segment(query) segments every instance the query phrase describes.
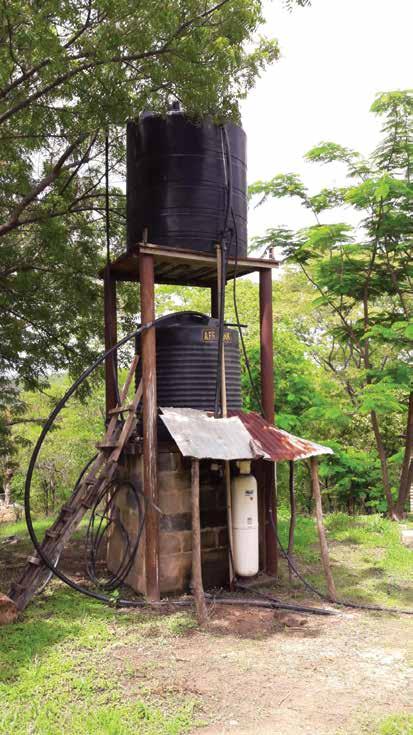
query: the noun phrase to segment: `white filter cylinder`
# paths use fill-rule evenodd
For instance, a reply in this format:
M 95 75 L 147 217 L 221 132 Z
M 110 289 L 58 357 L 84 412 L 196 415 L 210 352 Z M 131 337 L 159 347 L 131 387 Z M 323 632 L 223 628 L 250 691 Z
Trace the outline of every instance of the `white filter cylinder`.
M 257 489 L 256 479 L 251 475 L 241 475 L 233 478 L 231 484 L 232 514 L 233 542 L 233 554 L 234 570 L 236 574 L 245 577 L 257 575 L 259 568 L 258 510 Z

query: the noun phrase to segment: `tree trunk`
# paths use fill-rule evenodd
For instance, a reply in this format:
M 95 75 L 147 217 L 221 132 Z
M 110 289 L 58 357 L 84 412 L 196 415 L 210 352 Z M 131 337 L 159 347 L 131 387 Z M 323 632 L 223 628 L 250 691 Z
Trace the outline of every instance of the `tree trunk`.
M 202 577 L 201 540 L 200 517 L 199 497 L 200 493 L 199 478 L 199 459 L 192 459 L 191 476 L 192 516 L 192 582 L 197 618 L 199 625 L 203 625 L 207 619 L 207 610 L 205 600 Z
M 296 523 L 296 503 L 295 490 L 294 461 L 289 461 L 289 486 L 290 508 L 291 513 L 289 530 L 288 551 L 288 558 L 293 560 L 294 542 L 294 535 Z M 289 564 L 289 579 L 291 585 L 292 579 L 292 572 Z
M 406 438 L 404 455 L 400 479 L 398 497 L 395 508 L 396 515 L 400 520 L 405 516 L 405 505 L 409 495 L 410 487 L 412 482 L 413 445 L 413 392 L 411 392 L 409 398 L 409 402 L 407 422 Z
M 14 473 L 12 469 L 6 469 L 4 475 L 4 482 L 3 486 L 4 492 L 4 504 L 8 507 L 11 503 L 11 483 Z
M 321 553 L 321 558 L 326 580 L 329 597 L 334 603 L 337 599 L 337 595 L 334 581 L 331 570 L 329 556 L 327 541 L 323 521 L 323 516 L 320 486 L 318 474 L 318 466 L 317 459 L 312 456 L 311 461 L 311 474 L 313 494 L 315 502 L 316 519 Z
M 386 453 L 381 434 L 376 411 L 371 411 L 370 415 L 371 417 L 371 421 L 376 443 L 376 445 L 380 460 L 383 485 L 388 507 L 388 514 L 392 520 L 398 520 L 395 512 L 388 471 L 387 458 Z

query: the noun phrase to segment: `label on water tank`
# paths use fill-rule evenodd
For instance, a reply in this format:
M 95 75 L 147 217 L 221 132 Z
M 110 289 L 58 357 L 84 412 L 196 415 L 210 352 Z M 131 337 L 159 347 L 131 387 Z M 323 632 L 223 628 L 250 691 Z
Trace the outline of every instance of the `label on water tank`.
M 214 329 L 209 328 L 207 329 L 203 329 L 202 334 L 202 342 L 213 342 L 218 341 L 219 335 L 219 329 Z M 232 343 L 232 335 L 231 331 L 224 331 L 224 343 Z
M 252 525 L 253 523 L 253 519 L 252 517 L 248 517 L 247 520 L 247 525 Z

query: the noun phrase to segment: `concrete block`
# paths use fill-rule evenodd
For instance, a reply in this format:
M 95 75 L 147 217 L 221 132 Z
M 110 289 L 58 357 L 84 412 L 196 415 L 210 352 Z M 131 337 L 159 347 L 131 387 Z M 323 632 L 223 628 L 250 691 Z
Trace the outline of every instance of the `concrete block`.
M 160 535 L 160 555 L 166 555 L 180 553 L 181 551 L 181 535 L 182 534 L 178 533 L 165 532 Z

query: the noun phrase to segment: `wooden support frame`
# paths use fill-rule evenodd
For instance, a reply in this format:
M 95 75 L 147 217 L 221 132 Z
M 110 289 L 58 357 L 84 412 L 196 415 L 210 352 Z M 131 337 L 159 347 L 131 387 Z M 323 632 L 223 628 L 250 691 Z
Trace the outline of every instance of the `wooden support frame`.
M 189 283 L 210 288 L 211 300 L 211 317 L 219 317 L 219 291 L 216 279 L 216 258 L 210 254 L 170 250 L 143 242 L 133 253 L 125 254 L 102 273 L 105 279 L 105 344 L 108 349 L 116 342 L 116 280 L 140 281 L 141 293 L 141 323 L 151 322 L 155 317 L 154 282 Z M 150 329 L 142 335 L 143 433 L 144 491 L 148 498 L 145 541 L 146 592 L 148 599 L 159 600 L 159 518 L 151 503 L 157 503 L 157 408 L 156 385 L 156 340 L 155 329 Z M 272 297 L 272 270 L 278 264 L 270 260 L 245 258 L 238 260 L 238 272 L 230 270 L 235 267 L 230 258 L 228 264 L 228 278 L 258 271 L 259 275 L 261 373 L 261 396 L 265 419 L 274 423 L 273 330 Z M 277 571 L 277 544 L 273 526 L 276 521 L 276 497 L 274 464 L 260 461 L 256 472 L 260 479 L 259 486 L 260 517 L 264 521 L 260 538 L 260 557 L 263 561 L 262 568 L 268 574 L 275 575 Z M 106 366 L 106 407 L 109 412 L 116 404 L 116 386 L 112 365 L 108 359 Z M 208 274 L 199 276 L 199 268 L 209 269 Z M 125 257 L 128 265 L 124 273 L 122 264 Z M 176 275 L 178 265 L 182 272 Z
M 274 405 L 275 401 L 274 384 L 273 339 L 272 277 L 272 269 L 268 268 L 259 272 L 260 333 L 261 392 L 261 398 L 264 417 L 269 423 L 274 423 Z M 262 474 L 263 480 L 263 486 L 261 490 L 263 497 L 265 521 L 265 572 L 270 575 L 277 575 L 277 541 L 273 526 L 277 527 L 275 476 L 275 466 L 268 462 L 263 462 Z
M 145 534 L 145 556 L 146 596 L 151 601 L 158 601 L 160 597 L 159 562 L 159 517 L 154 505 L 158 503 L 157 472 L 157 402 L 156 379 L 156 333 L 154 327 L 143 332 L 141 341 L 142 351 L 143 414 L 143 464 L 144 492 L 147 500 L 146 509 Z M 141 313 L 142 324 L 147 324 L 155 320 L 155 296 L 154 259 L 152 255 L 140 252 L 139 259 Z
M 116 296 L 116 282 L 111 272 L 109 264 L 105 269 L 104 274 L 104 332 L 105 350 L 108 350 L 117 343 L 117 319 Z M 115 408 L 117 404 L 117 355 L 113 352 L 105 361 L 105 394 L 106 416 L 109 417 L 109 411 Z

